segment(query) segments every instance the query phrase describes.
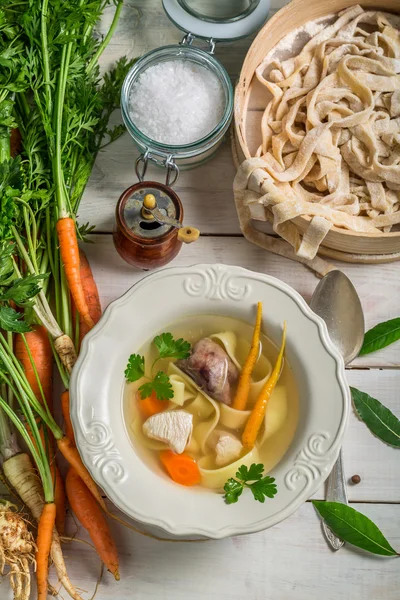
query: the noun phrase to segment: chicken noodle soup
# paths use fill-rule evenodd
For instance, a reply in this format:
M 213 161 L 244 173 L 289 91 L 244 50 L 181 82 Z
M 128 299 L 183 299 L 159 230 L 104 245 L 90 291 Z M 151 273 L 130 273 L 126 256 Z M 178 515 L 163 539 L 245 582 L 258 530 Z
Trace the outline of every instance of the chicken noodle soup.
M 239 466 L 262 462 L 266 473 L 280 461 L 290 444 L 295 432 L 298 418 L 298 398 L 295 382 L 289 365 L 286 359 L 279 379 L 268 402 L 265 417 L 254 447 L 247 450 L 242 444 L 242 434 L 251 411 L 263 386 L 270 376 L 279 351 L 265 335 L 261 333 L 259 355 L 253 370 L 246 410 L 237 410 L 231 407 L 242 367 L 250 350 L 253 328 L 246 323 L 232 318 L 213 315 L 189 316 L 166 328 L 157 347 L 152 338 L 139 350 L 133 370 L 136 378 L 144 372 L 152 381 L 141 377 L 125 386 L 124 409 L 128 428 L 134 447 L 147 463 L 161 474 L 168 468 L 168 455 L 163 450 L 184 457 L 176 466 L 180 475 L 187 470 L 192 472 L 190 460 L 197 463 L 198 479 L 189 477 L 188 484 L 199 483 L 203 487 L 221 491 L 227 480 L 234 476 Z M 172 337 L 189 343 L 168 350 L 168 342 Z M 176 353 L 177 357 L 160 358 L 160 354 Z M 164 393 L 170 397 L 164 400 L 157 399 L 156 390 L 162 397 Z M 147 386 L 142 394 L 138 391 L 143 385 Z M 143 394 L 150 396 L 142 401 Z

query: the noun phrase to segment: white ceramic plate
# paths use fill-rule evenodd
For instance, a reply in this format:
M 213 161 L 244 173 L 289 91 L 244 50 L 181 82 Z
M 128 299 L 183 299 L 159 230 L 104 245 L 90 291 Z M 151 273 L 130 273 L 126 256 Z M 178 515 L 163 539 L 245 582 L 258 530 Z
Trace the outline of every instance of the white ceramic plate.
M 332 344 L 323 321 L 312 312 L 300 295 L 287 285 L 272 277 L 232 266 L 216 265 L 198 265 L 190 267 L 164 269 L 144 278 L 107 308 L 101 320 L 85 338 L 71 380 L 71 415 L 77 442 L 83 461 L 96 481 L 118 508 L 145 525 L 160 528 L 169 534 L 177 536 L 202 536 L 217 538 L 258 531 L 274 525 L 290 515 L 318 489 L 329 473 L 337 457 L 345 428 L 350 399 L 342 358 Z M 271 473 L 277 480 L 278 494 L 263 504 L 255 502 L 251 494 L 244 494 L 237 504 L 226 506 L 220 494 L 206 490 L 198 491 L 180 486 L 152 471 L 136 453 L 129 438 L 123 416 L 124 371 L 128 357 L 156 332 L 189 314 L 220 314 L 251 322 L 254 318 L 254 304 L 262 300 L 264 307 L 264 323 L 272 340 L 279 344 L 282 322 L 286 319 L 288 326 L 287 356 L 297 382 L 299 397 L 299 421 L 294 440 L 282 460 Z

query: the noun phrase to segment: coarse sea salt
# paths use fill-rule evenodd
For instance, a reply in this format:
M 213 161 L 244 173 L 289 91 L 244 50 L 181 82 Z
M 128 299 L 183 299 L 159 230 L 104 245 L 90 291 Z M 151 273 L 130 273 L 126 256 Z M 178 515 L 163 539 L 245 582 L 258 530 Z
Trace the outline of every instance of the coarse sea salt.
M 160 143 L 168 145 L 180 145 L 193 143 L 207 136 L 218 124 L 221 120 L 225 109 L 225 94 L 221 84 L 216 75 L 204 67 L 191 61 L 178 59 L 167 61 L 148 67 L 132 85 L 129 98 L 129 113 L 132 121 L 138 129 L 148 137 Z

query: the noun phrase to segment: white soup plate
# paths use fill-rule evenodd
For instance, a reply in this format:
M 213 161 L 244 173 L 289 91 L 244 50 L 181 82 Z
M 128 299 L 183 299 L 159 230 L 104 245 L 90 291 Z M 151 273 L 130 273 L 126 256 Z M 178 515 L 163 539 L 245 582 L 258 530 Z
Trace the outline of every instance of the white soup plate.
M 85 337 L 71 380 L 71 415 L 77 443 L 82 459 L 94 479 L 116 506 L 150 531 L 166 536 L 220 538 L 259 531 L 274 525 L 290 515 L 319 488 L 328 475 L 338 455 L 344 432 L 350 404 L 350 394 L 346 383 L 343 360 L 329 338 L 324 322 L 314 314 L 299 294 L 287 285 L 272 277 L 237 267 L 218 265 L 167 268 L 145 277 L 106 309 L 100 321 Z M 255 501 L 250 493 L 243 494 L 236 504 L 226 506 L 220 493 L 180 486 L 150 469 L 136 452 L 127 431 L 123 407 L 124 373 L 128 358 L 157 332 L 188 315 L 219 314 L 253 323 L 255 303 L 262 300 L 264 308 L 264 324 L 272 341 L 279 345 L 283 321 L 287 320 L 288 334 L 286 355 L 296 380 L 299 396 L 299 421 L 293 441 L 282 459 L 270 474 L 276 478 L 278 494 L 263 504 Z

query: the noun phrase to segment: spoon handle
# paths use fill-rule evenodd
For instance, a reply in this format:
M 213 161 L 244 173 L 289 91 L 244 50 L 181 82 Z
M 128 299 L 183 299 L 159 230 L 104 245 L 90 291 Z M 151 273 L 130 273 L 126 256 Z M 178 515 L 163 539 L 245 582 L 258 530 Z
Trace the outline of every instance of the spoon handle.
M 326 500 L 332 502 L 338 502 L 348 504 L 342 457 L 342 452 L 341 449 L 336 462 L 328 478 Z M 333 550 L 337 551 L 344 545 L 344 541 L 335 535 L 323 520 L 322 524 L 325 535 L 329 544 Z

